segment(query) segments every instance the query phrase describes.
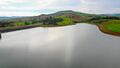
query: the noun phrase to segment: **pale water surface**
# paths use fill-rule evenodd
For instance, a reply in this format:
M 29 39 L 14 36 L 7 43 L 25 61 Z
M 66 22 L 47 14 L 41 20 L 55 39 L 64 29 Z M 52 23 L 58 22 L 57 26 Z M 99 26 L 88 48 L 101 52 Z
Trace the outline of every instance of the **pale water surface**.
M 2 34 L 2 38 L 0 41 L 0 68 L 120 68 L 120 37 L 109 35 L 103 33 L 99 31 L 97 27 L 94 25 L 87 24 L 81 23 L 83 24 L 79 24 L 70 26 L 61 27 L 43 28 L 40 27 L 23 30 L 5 33 Z

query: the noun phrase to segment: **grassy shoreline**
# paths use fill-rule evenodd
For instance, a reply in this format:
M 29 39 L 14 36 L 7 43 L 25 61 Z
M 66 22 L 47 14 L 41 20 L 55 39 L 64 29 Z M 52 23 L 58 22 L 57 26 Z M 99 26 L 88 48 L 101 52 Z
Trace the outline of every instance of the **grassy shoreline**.
M 103 23 L 98 25 L 98 26 L 101 32 L 102 31 L 104 33 L 110 34 L 113 35 L 120 36 L 120 20 L 109 20 L 111 21 L 103 22 Z
M 104 27 L 106 26 L 101 25 L 97 25 L 100 31 L 104 33 L 116 36 L 120 36 L 120 32 L 115 32 L 111 31 L 106 28 Z
M 35 24 L 33 25 L 22 26 L 16 27 L 12 27 L 0 28 L 0 32 L 3 33 L 14 31 L 26 29 L 37 27 L 41 26 L 39 25 L 41 24 Z

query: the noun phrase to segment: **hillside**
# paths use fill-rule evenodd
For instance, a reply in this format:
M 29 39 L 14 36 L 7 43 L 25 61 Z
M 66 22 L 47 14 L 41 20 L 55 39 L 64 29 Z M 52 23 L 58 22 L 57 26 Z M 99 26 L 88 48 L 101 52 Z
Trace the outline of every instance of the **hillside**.
M 65 10 L 67 11 L 61 11 L 51 14 L 53 16 L 58 16 L 68 14 L 72 14 L 76 15 L 90 17 L 88 16 L 93 16 L 93 14 L 88 14 L 75 11 L 69 10 Z
M 53 18 L 59 16 L 64 16 L 73 17 L 77 17 L 73 19 L 79 18 L 80 19 L 79 17 L 81 17 L 81 19 L 85 18 L 83 19 L 88 18 L 89 18 L 93 16 L 94 16 L 96 15 L 82 13 L 70 10 L 65 10 L 67 11 L 61 11 L 51 14 L 45 15 L 47 14 L 42 14 L 37 16 L 27 17 L 19 18 L 18 16 L 18 18 L 3 20 L 6 21 L 34 21 L 32 20 L 37 21 L 39 21 L 44 20 L 48 18 L 52 18 L 51 17 Z
M 0 16 L 0 20 L 5 19 L 9 19 L 11 17 Z
M 13 28 L 24 26 L 33 25 L 37 25 L 37 24 L 41 26 L 58 26 L 71 25 L 77 23 L 83 22 L 92 18 L 93 17 L 97 16 L 95 15 L 82 13 L 70 10 L 65 10 L 67 11 L 61 11 L 51 14 L 43 14 L 36 16 L 22 17 L 12 17 L 0 20 L 0 28 L 11 28 L 15 27 Z
M 2 19 L 2 21 L 10 19 L 20 18 L 24 18 L 26 16 L 10 16 L 12 17 L 4 16 L 0 16 L 0 22 Z

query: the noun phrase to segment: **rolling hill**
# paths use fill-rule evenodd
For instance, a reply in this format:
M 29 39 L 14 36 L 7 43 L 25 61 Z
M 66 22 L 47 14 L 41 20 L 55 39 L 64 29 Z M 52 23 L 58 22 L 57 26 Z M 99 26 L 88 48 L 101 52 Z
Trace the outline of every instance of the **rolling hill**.
M 25 17 L 18 17 L 14 18 L 16 17 L 12 18 L 5 18 L 8 20 L 1 20 L 4 21 L 34 21 L 32 20 L 37 21 L 39 21 L 44 20 L 48 18 L 54 18 L 60 16 L 72 17 L 70 18 L 75 17 L 72 19 L 78 19 L 76 18 L 80 19 L 84 20 L 82 19 L 87 19 L 91 17 L 95 16 L 97 15 L 83 13 L 75 11 L 69 10 L 64 10 L 66 11 L 61 11 L 51 14 L 42 14 L 37 16 Z

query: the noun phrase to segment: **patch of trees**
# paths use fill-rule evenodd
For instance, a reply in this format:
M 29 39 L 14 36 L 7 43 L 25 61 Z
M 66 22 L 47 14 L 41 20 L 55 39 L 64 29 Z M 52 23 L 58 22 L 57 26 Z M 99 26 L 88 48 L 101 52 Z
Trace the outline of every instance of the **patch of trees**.
M 87 22 L 95 24 L 100 24 L 104 22 L 106 22 L 110 20 L 120 20 L 120 17 L 108 16 L 95 16 L 85 21 Z
M 13 23 L 15 22 L 0 22 L 0 27 L 6 27 L 13 26 Z
M 44 20 L 39 21 L 43 23 L 43 25 L 57 25 L 57 22 L 60 22 L 64 20 L 61 18 L 47 18 Z
M 62 22 L 64 20 L 61 18 L 50 18 L 52 17 L 41 20 L 38 20 L 34 19 L 30 21 L 20 21 L 8 22 L 9 21 L 4 22 L 0 22 L 0 28 L 9 27 L 14 27 L 23 26 L 35 24 L 39 24 L 40 23 L 44 25 L 57 25 L 58 22 Z
M 113 19 L 120 20 L 120 17 L 108 16 L 96 16 L 92 18 L 89 20 L 94 20 L 107 19 Z

